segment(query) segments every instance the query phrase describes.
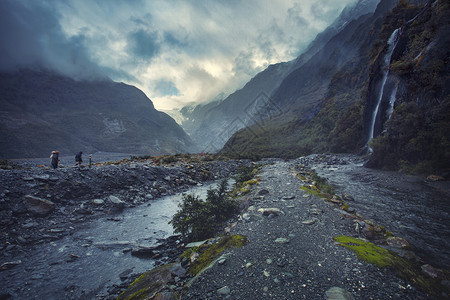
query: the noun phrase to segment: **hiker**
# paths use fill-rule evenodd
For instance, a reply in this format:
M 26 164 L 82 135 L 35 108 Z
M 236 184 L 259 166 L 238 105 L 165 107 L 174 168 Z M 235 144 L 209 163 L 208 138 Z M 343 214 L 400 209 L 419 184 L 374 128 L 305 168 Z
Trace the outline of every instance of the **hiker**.
M 59 159 L 59 151 L 55 150 L 56 151 L 52 151 L 50 158 L 51 158 L 51 166 L 54 170 L 55 169 L 58 167 Z
M 75 158 L 76 166 L 80 167 L 82 163 L 82 153 L 81 151 L 75 155 Z
M 91 168 L 92 162 L 92 154 L 90 154 L 89 157 L 89 168 Z

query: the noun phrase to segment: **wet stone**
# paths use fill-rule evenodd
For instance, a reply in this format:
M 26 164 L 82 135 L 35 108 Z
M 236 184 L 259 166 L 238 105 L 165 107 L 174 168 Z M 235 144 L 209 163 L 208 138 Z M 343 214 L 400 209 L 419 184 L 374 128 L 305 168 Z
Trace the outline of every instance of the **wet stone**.
M 329 300 L 353 300 L 354 298 L 352 294 L 345 290 L 339 287 L 333 287 L 326 291 L 326 299 Z
M 230 294 L 231 291 L 229 287 L 227 286 L 225 286 L 217 290 L 217 293 L 220 295 L 225 296 L 229 294 Z
M 96 199 L 92 200 L 92 203 L 96 205 L 102 205 L 104 204 L 104 200 L 102 199 Z
M 303 221 L 302 220 L 302 224 L 309 225 L 315 224 L 314 223 L 318 220 L 316 219 L 311 219 Z
M 36 216 L 46 216 L 51 213 L 54 209 L 55 208 L 55 204 L 51 201 L 37 197 L 30 195 L 26 195 L 25 198 L 25 204 L 28 211 L 29 212 Z
M 290 240 L 286 238 L 276 238 L 278 239 L 275 239 L 274 243 L 275 241 L 275 243 L 286 244 L 290 242 Z

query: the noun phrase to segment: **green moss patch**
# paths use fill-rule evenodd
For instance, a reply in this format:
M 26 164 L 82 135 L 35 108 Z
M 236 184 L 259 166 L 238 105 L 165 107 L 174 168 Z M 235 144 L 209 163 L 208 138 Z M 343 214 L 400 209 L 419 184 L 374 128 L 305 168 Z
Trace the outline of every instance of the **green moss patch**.
M 232 235 L 230 236 L 226 236 L 222 238 L 216 243 L 206 247 L 200 255 L 197 261 L 196 261 L 189 267 L 188 272 L 193 275 L 197 275 L 200 272 L 207 267 L 216 259 L 227 249 L 234 247 L 241 247 L 247 244 L 247 237 L 240 235 Z M 201 251 L 204 247 L 200 247 Z
M 148 299 L 153 299 L 161 290 L 165 288 L 168 283 L 172 279 L 171 270 L 174 264 L 167 264 L 146 272 L 134 281 L 117 299 L 120 300 L 125 299 L 129 300 Z
M 356 238 L 344 236 L 340 236 L 333 239 L 341 244 L 340 245 L 345 247 L 355 252 L 358 258 L 368 263 L 375 265 L 380 268 L 388 268 L 394 271 L 403 279 L 409 282 L 429 294 L 437 297 L 441 296 L 443 292 L 448 293 L 443 285 L 441 285 L 441 280 L 450 278 L 448 272 L 442 271 L 444 278 L 434 278 L 422 272 L 420 264 L 416 262 L 401 257 L 393 252 L 369 242 Z

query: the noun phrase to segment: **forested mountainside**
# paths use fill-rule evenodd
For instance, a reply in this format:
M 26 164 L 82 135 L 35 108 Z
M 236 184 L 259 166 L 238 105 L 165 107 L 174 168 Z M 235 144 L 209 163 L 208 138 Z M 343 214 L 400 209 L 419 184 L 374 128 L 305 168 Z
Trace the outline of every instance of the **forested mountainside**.
M 193 139 L 204 151 L 213 152 L 220 150 L 230 137 L 238 130 L 258 122 L 267 113 L 272 115 L 288 112 L 291 108 L 280 103 L 276 103 L 270 98 L 287 76 L 300 68 L 310 60 L 317 52 L 321 51 L 326 44 L 349 23 L 361 16 L 371 13 L 375 10 L 378 0 L 359 0 L 355 5 L 345 8 L 341 14 L 326 30 L 319 34 L 304 52 L 293 61 L 271 65 L 251 79 L 244 87 L 229 95 L 206 104 L 202 104 L 192 107 L 184 107 L 181 111 L 185 119 L 182 123 L 183 128 L 188 132 Z M 262 107 L 265 111 L 261 116 L 259 112 Z
M 0 73 L 0 102 L 1 106 L 0 133 L 1 141 L 0 158 L 47 157 L 52 150 L 59 150 L 62 155 L 71 155 L 81 151 L 88 153 L 99 151 L 131 153 L 158 154 L 196 151 L 192 141 L 177 123 L 166 114 L 156 110 L 144 93 L 135 87 L 111 81 L 78 81 L 50 72 L 23 70 L 16 73 Z
M 418 166 L 430 168 L 448 168 L 449 157 L 448 144 L 450 140 L 449 131 L 449 72 L 448 68 L 449 48 L 448 35 L 449 1 L 405 1 L 388 1 L 382 0 L 372 15 L 364 15 L 349 24 L 298 70 L 290 74 L 282 83 L 272 98 L 278 105 L 291 107 L 289 112 L 279 117 L 274 116 L 235 134 L 226 144 L 223 151 L 235 156 L 272 156 L 293 157 L 315 152 L 354 152 L 373 151 L 371 165 L 380 167 L 391 168 Z

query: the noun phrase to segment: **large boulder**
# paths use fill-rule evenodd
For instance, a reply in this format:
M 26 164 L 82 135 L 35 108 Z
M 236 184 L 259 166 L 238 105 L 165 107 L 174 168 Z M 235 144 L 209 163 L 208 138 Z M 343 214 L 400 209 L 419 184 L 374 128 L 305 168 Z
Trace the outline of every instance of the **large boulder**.
M 55 208 L 55 204 L 51 201 L 37 197 L 30 195 L 26 195 L 25 198 L 25 205 L 27 209 L 27 211 L 31 213 L 36 216 L 40 216 L 41 217 L 49 215 Z

